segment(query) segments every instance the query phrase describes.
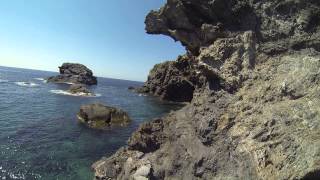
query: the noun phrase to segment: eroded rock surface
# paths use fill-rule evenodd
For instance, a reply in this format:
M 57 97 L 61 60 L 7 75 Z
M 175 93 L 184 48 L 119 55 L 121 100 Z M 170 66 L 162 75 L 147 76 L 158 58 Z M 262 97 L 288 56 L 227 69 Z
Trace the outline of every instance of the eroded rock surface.
M 263 0 L 256 1 L 250 0 L 245 0 L 241 1 L 235 0 L 203 0 L 199 1 L 195 0 L 168 0 L 165 6 L 157 11 L 151 11 L 146 18 L 146 29 L 149 34 L 162 34 L 167 35 L 180 42 L 191 52 L 195 55 L 198 55 L 201 47 L 208 47 L 218 39 L 229 37 L 233 37 L 245 31 L 251 31 L 255 32 L 259 41 L 264 42 L 274 42 L 265 44 L 262 48 L 267 53 L 274 53 L 287 50 L 291 47 L 295 49 L 299 49 L 307 46 L 311 46 L 319 50 L 319 33 L 318 29 L 319 23 L 319 1 L 315 0 L 309 0 L 305 1 L 299 0 L 273 0 L 275 1 Z
M 167 97 L 171 79 L 175 82 L 187 81 L 193 89 L 192 94 L 179 99 L 187 100 L 191 102 L 182 109 L 164 117 L 142 125 L 130 138 L 126 147 L 122 148 L 112 156 L 101 160 L 93 165 L 96 179 L 135 179 L 135 174 L 140 172 L 139 168 L 150 170 L 143 177 L 149 179 L 209 179 L 320 179 L 320 51 L 319 45 L 320 35 L 320 2 L 313 0 L 263 0 L 259 1 L 245 0 L 241 1 L 231 0 L 168 0 L 165 6 L 159 10 L 150 12 L 146 19 L 146 28 L 148 33 L 169 35 L 186 46 L 187 54 L 174 61 L 156 65 L 144 87 L 145 91 L 163 97 Z M 176 93 L 183 92 L 178 87 Z M 171 97 L 179 96 L 175 94 Z
M 97 83 L 97 78 L 94 76 L 93 75 L 92 71 L 85 66 L 81 64 L 73 63 L 64 63 L 59 69 L 60 75 L 56 76 L 50 77 L 46 80 L 49 82 L 58 83 L 72 83 L 77 84 L 96 85 Z
M 142 87 L 137 90 L 140 93 L 147 93 L 152 94 L 161 98 L 161 99 L 178 102 L 189 102 L 192 100 L 194 91 L 198 88 L 204 87 L 210 80 L 214 81 L 216 77 L 214 73 L 206 75 L 202 74 L 200 69 L 197 64 L 195 60 L 191 60 L 186 56 L 180 56 L 177 61 L 170 61 L 163 63 L 155 65 L 153 69 L 150 72 L 147 82 Z
M 84 105 L 80 107 L 80 112 L 79 110 L 78 117 L 79 121 L 91 128 L 100 129 L 104 129 L 111 126 L 122 126 L 127 125 L 130 121 L 130 119 L 127 113 L 120 109 L 103 105 L 104 104 L 97 103 L 93 103 L 95 104 Z

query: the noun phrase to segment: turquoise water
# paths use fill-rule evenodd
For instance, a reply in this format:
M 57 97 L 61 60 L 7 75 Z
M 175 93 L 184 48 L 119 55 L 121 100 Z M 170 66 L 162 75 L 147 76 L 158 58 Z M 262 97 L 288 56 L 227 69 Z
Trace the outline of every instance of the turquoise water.
M 127 90 L 127 86 L 140 86 L 141 82 L 135 82 L 103 78 L 99 78 L 98 86 L 92 86 L 91 90 L 100 95 L 99 97 L 77 97 L 54 93 L 52 92 L 62 92 L 67 89 L 69 85 L 63 84 L 56 84 L 46 83 L 41 79 L 55 74 L 56 73 L 12 68 L 0 67 L 0 179 L 42 179 L 49 180 L 53 179 L 70 180 L 74 179 L 81 180 L 93 179 L 93 174 L 90 168 L 91 164 L 103 156 L 108 156 L 112 154 L 120 147 L 124 145 L 131 134 L 141 123 L 163 115 L 174 109 L 179 109 L 179 105 L 157 100 L 156 98 L 140 95 Z M 104 131 L 90 129 L 78 123 L 76 118 L 76 114 L 82 104 L 92 103 L 90 102 L 101 102 L 113 106 L 119 107 L 128 112 L 133 121 L 128 127 L 114 128 Z

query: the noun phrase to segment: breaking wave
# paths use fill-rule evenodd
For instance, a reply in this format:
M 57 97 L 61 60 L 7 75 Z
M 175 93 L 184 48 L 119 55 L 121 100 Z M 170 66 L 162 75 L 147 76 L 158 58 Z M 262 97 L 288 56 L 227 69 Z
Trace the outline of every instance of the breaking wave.
M 47 80 L 43 78 L 33 78 L 36 80 L 44 82 L 42 83 L 47 83 Z
M 0 83 L 6 83 L 10 81 L 6 80 L 0 79 Z
M 74 96 L 89 97 L 99 97 L 102 95 L 100 94 L 92 94 L 80 93 L 76 93 L 74 94 L 67 91 L 61 90 L 50 90 L 51 93 L 62 95 Z
M 26 87 L 36 87 L 40 85 L 32 82 L 15 82 L 16 85 Z

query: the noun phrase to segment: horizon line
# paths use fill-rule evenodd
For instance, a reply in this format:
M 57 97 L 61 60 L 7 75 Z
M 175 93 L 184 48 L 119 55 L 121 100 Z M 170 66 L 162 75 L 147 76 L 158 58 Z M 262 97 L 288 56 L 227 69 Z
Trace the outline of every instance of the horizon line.
M 0 65 L 0 67 L 11 68 L 21 69 L 28 70 L 41 71 L 45 72 L 58 73 L 59 75 L 59 72 L 55 71 L 48 70 L 38 69 L 29 68 L 21 67 L 16 67 L 10 66 Z M 145 81 L 134 80 L 124 79 L 109 77 L 101 76 L 93 75 L 99 78 L 104 78 L 117 80 L 128 81 L 135 82 L 144 83 Z

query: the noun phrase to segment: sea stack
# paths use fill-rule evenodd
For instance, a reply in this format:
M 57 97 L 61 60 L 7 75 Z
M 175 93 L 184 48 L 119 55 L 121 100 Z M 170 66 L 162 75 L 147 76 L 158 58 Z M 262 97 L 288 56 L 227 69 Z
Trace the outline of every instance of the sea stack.
M 120 109 L 114 107 L 106 106 L 100 103 L 93 103 L 95 104 L 84 105 L 80 107 L 80 110 L 77 116 L 80 122 L 85 124 L 86 125 L 91 128 L 98 129 L 104 129 L 108 127 L 115 126 L 123 126 L 127 125 L 130 121 L 130 119 L 127 113 Z
M 169 100 L 191 102 L 183 108 L 166 116 L 141 125 L 128 141 L 128 145 L 120 149 L 112 156 L 103 158 L 92 166 L 97 180 L 110 179 L 221 179 L 305 179 L 320 179 L 320 68 L 320 0 L 265 0 L 261 1 L 245 0 L 168 0 L 163 7 L 148 14 L 145 21 L 147 33 L 168 35 L 186 47 L 187 52 L 176 60 L 157 65 L 150 73 L 149 78 L 142 90 Z
M 85 66 L 81 64 L 75 63 L 64 63 L 59 69 L 60 74 L 56 76 L 50 77 L 46 80 L 49 82 L 58 83 L 70 83 L 77 84 L 96 85 L 97 83 L 97 79 L 94 75 L 93 77 L 93 72 L 88 68 Z

